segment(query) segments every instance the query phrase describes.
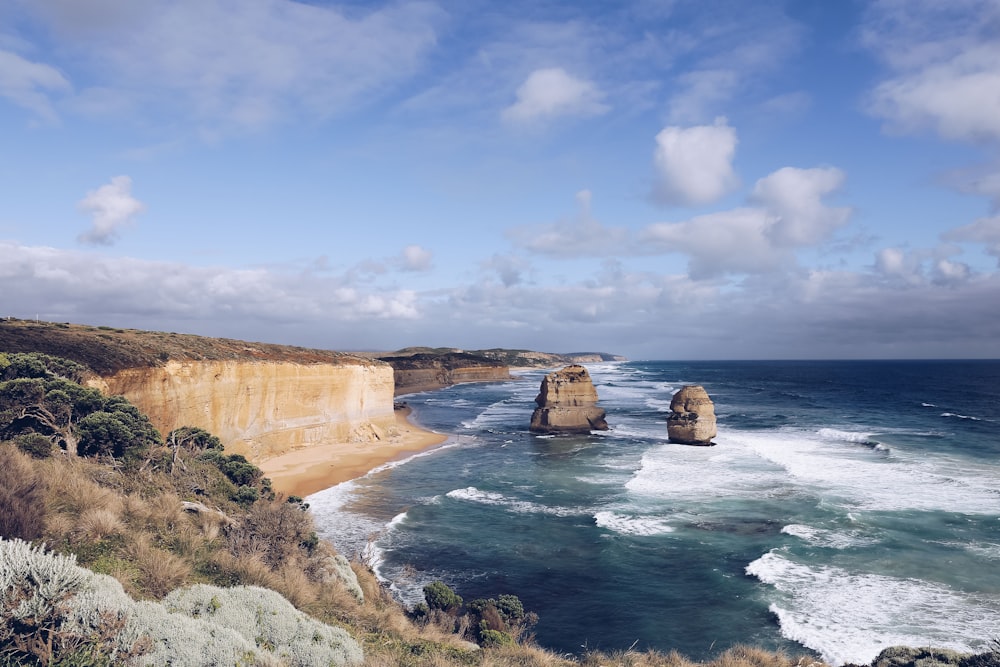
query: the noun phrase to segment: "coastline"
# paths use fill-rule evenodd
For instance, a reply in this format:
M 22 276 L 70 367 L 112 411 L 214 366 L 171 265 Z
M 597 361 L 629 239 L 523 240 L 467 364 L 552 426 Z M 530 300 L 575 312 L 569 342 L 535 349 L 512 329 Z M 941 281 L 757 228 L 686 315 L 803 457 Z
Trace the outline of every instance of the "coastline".
M 263 461 L 257 465 L 271 481 L 276 492 L 303 497 L 362 476 L 380 465 L 394 460 L 405 454 L 415 453 L 445 442 L 449 436 L 421 428 L 408 419 L 413 410 L 407 406 L 395 410 L 396 423 L 391 433 L 384 439 L 372 442 L 349 442 L 310 446 Z

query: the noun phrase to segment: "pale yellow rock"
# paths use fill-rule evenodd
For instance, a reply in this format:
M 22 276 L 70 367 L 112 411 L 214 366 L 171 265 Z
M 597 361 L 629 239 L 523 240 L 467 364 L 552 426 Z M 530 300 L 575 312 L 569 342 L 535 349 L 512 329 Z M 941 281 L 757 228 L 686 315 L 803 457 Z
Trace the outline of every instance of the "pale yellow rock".
M 227 452 L 240 453 L 257 462 L 302 448 L 329 443 L 379 440 L 394 427 L 392 367 L 379 363 L 301 364 L 288 362 L 208 361 L 169 361 L 162 367 L 125 369 L 112 376 L 90 383 L 106 393 L 124 396 L 150 417 L 151 421 L 163 435 L 180 426 L 197 426 L 221 438 Z
M 539 393 L 535 400 L 538 407 L 533 412 L 530 424 L 530 431 L 544 433 L 577 432 L 585 433 L 594 430 L 607 430 L 608 426 L 605 420 L 605 410 L 596 406 L 599 396 L 585 367 L 578 365 L 570 365 L 560 370 L 547 374 L 542 380 Z
M 683 386 L 673 397 L 670 406 L 671 412 L 668 418 L 668 437 L 671 442 L 699 445 L 712 445 L 711 441 L 717 434 L 714 405 L 705 389 L 698 385 Z

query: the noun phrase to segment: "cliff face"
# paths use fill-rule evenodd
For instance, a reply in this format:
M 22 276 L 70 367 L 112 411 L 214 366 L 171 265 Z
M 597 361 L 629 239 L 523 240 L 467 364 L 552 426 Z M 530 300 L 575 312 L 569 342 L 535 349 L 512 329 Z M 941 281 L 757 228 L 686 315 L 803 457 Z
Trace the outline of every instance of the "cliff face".
M 243 454 L 252 460 L 258 461 L 314 444 L 379 439 L 393 426 L 393 371 L 388 365 L 375 363 L 313 364 L 273 361 L 169 361 L 162 366 L 124 369 L 90 383 L 106 393 L 123 395 L 148 415 L 155 426 L 165 435 L 179 426 L 198 426 L 218 436 L 230 452 Z
M 396 395 L 440 388 L 464 382 L 503 381 L 511 377 L 507 366 L 499 362 L 468 353 L 448 352 L 439 354 L 433 353 L 420 353 L 407 356 L 389 356 L 380 358 L 392 366 L 395 374 L 395 391 Z

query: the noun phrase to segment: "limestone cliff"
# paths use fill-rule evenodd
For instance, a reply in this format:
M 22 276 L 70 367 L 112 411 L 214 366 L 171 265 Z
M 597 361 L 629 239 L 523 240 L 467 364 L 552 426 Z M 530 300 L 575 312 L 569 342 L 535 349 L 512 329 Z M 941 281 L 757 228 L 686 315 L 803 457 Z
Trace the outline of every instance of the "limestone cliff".
M 198 426 L 219 437 L 229 452 L 244 454 L 255 462 L 313 444 L 377 439 L 394 426 L 393 399 L 393 370 L 388 364 L 331 351 L 169 333 L 4 319 L 0 323 L 0 351 L 48 353 L 76 360 L 96 372 L 88 383 L 109 394 L 123 395 L 145 413 L 163 435 L 180 426 Z
M 538 407 L 533 412 L 530 424 L 530 431 L 544 433 L 586 433 L 592 430 L 607 430 L 608 426 L 605 420 L 605 410 L 596 406 L 598 395 L 586 368 L 578 365 L 570 365 L 560 370 L 547 374 L 542 380 L 539 393 L 535 400 Z
M 200 427 L 218 436 L 229 452 L 242 453 L 255 462 L 312 444 L 379 439 L 394 425 L 392 368 L 374 363 L 340 364 L 300 364 L 287 362 L 197 361 L 170 361 L 159 367 L 126 369 L 92 382 L 106 393 L 123 395 L 149 416 L 153 424 L 163 433 L 184 425 Z

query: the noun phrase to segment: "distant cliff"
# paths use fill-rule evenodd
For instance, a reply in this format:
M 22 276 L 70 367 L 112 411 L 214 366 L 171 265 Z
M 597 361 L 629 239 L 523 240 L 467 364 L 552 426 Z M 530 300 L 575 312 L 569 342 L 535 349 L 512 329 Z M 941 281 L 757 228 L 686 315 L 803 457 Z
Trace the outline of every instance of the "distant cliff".
M 394 371 L 396 395 L 436 389 L 464 382 L 499 381 L 511 379 L 508 365 L 476 354 L 453 351 L 434 351 L 378 357 L 379 359 L 391 365 Z
M 198 426 L 218 436 L 230 452 L 241 453 L 256 461 L 312 444 L 377 439 L 393 426 L 393 369 L 385 363 L 330 351 L 168 333 L 7 320 L 0 321 L 0 351 L 22 352 L 35 351 L 65 357 L 86 365 L 96 373 L 88 382 L 106 393 L 123 395 L 149 416 L 154 425 L 164 434 L 180 426 Z

